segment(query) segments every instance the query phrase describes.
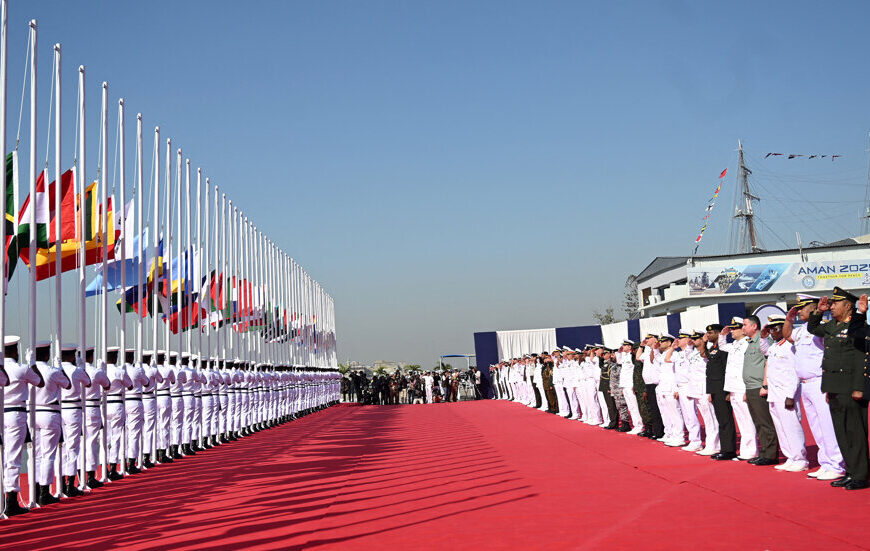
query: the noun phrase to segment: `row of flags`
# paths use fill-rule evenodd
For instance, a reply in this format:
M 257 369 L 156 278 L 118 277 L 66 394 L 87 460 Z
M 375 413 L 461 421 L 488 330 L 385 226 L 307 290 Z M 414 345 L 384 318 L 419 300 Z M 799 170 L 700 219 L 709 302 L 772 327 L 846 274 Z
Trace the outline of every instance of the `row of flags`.
M 107 289 L 124 295 L 115 302 L 119 311 L 126 302 L 126 313 L 134 313 L 144 317 L 159 315 L 174 334 L 192 329 L 202 329 L 207 323 L 217 329 L 228 325 L 238 332 L 258 331 L 267 343 L 306 342 L 316 350 L 318 340 L 324 337 L 317 330 L 316 314 L 307 324 L 301 315 L 265 303 L 265 287 L 235 276 L 229 277 L 215 270 L 201 275 L 201 251 L 193 246 L 168 259 L 164 257 L 163 239 L 159 240 L 155 255 L 148 243 L 148 227 L 140 236 L 136 234 L 131 200 L 125 207 L 123 230 L 119 211 L 115 213 L 113 197 L 108 197 L 106 207 L 107 232 L 102 231 L 97 181 L 85 188 L 84 199 L 75 190 L 75 169 L 69 170 L 62 175 L 60 186 L 54 181 L 46 185 L 45 170 L 37 178 L 34 198 L 27 196 L 16 216 L 15 191 L 18 187 L 18 160 L 16 151 L 6 156 L 6 251 L 7 281 L 13 275 L 19 259 L 30 267 L 30 208 L 36 209 L 36 280 L 43 280 L 57 275 L 56 258 L 61 257 L 61 273 L 79 268 L 81 247 L 84 241 L 84 266 L 96 266 L 96 276 L 86 285 L 85 296 L 102 294 L 104 281 Z M 60 232 L 57 228 L 56 193 L 60 194 Z M 106 233 L 106 265 L 103 269 L 103 248 L 102 236 Z M 124 247 L 124 263 L 116 253 L 117 247 Z M 83 212 L 84 214 L 84 240 L 79 232 Z M 170 282 L 164 274 L 173 274 Z
M 705 215 L 702 220 L 702 225 L 699 231 L 699 233 L 695 240 L 695 247 L 693 253 L 693 255 L 697 253 L 699 245 L 706 230 L 716 202 L 722 188 L 723 183 L 728 170 L 726 167 L 720 174 L 718 178 L 718 184 L 714 191 L 712 196 L 708 201 L 707 207 L 705 209 Z

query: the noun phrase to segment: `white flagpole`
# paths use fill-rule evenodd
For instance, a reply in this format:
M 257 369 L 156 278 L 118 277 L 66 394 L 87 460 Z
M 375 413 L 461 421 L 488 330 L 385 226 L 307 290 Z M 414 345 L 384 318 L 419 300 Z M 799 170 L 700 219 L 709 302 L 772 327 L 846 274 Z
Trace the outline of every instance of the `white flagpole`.
M 202 277 L 201 279 L 202 264 L 199 252 L 203 250 L 201 229 L 202 223 L 202 173 L 201 168 L 197 168 L 196 191 L 196 239 L 197 255 L 195 259 L 197 269 L 193 271 L 197 276 L 194 282 L 201 294 Z M 199 357 L 199 364 L 200 370 L 204 365 L 208 366 L 207 362 L 203 363 L 202 343 L 201 338 L 202 333 L 201 326 L 200 306 L 201 296 L 198 296 L 196 303 L 193 307 L 197 314 L 196 331 L 197 338 L 196 351 Z M 190 332 L 194 329 L 193 324 L 191 324 Z M 193 318 L 193 313 L 190 317 Z
M 205 228 L 204 239 L 205 261 L 205 271 L 208 276 L 207 280 L 206 295 L 206 322 L 205 326 L 206 338 L 206 357 L 207 359 L 206 368 L 212 368 L 211 331 L 211 316 L 212 312 L 211 289 L 215 283 L 217 274 L 212 275 L 211 242 L 210 205 L 210 180 L 206 177 L 205 188 Z M 219 405 L 219 400 L 216 396 L 214 403 Z
M 107 142 L 108 126 L 108 83 L 102 82 L 101 121 L 100 131 L 101 141 L 100 164 L 100 188 L 101 200 L 98 229 L 100 242 L 102 247 L 102 272 L 104 276 L 107 272 L 108 240 L 107 193 L 108 184 L 107 179 L 107 164 L 108 146 Z M 99 303 L 100 343 L 100 360 L 107 363 L 107 295 L 107 280 L 103 276 L 102 283 L 102 292 Z M 102 458 L 102 476 L 105 481 L 108 473 L 107 458 L 108 443 L 105 425 L 101 432 Z M 101 408 L 103 419 L 107 419 L 106 396 L 104 392 L 101 402 Z
M 126 295 L 125 291 L 127 286 L 126 271 L 126 258 L 127 240 L 133 238 L 126 231 L 126 190 L 125 137 L 125 122 L 124 101 L 121 97 L 118 105 L 119 127 L 119 163 L 120 210 L 121 214 L 120 221 L 122 240 L 115 243 L 115 254 L 117 259 L 117 250 L 120 244 L 121 280 L 121 307 L 119 345 L 119 360 L 122 366 L 126 364 Z M 126 421 L 122 430 L 121 448 L 119 452 L 119 457 L 122 467 L 122 472 L 126 473 L 126 456 L 128 434 Z M 108 317 L 108 297 L 104 298 L 107 306 L 105 313 Z M 106 282 L 106 272 L 104 272 L 104 285 Z M 104 143 L 104 149 L 108 149 L 108 145 Z M 108 219 L 106 219 L 106 227 L 108 230 Z M 104 267 L 107 261 L 104 257 Z M 113 205 L 117 209 L 119 205 Z
M 8 0 L 0 0 L 0 151 L 3 157 L 3 190 L 2 194 L 3 208 L 3 219 L 0 225 L 0 243 L 5 244 L 6 240 L 6 174 L 6 108 L 7 86 L 7 58 Z M 2 283 L 0 287 L 0 343 L 5 342 L 6 296 L 6 254 L 0 254 L 0 276 Z M 0 519 L 5 518 L 6 502 L 6 488 L 2 477 L 0 477 Z M 5 421 L 4 417 L 5 397 L 3 387 L 0 387 L 0 427 L 5 427 Z M 5 448 L 0 441 L 0 464 L 5 465 Z M 0 362 L 5 362 L 5 346 L 0 346 Z
M 61 203 L 61 179 L 62 175 L 61 160 L 61 45 L 56 43 L 54 47 L 55 61 L 55 119 L 54 123 L 55 129 L 55 200 L 54 204 L 55 214 L 55 310 L 56 314 L 55 329 L 55 345 L 56 355 L 60 354 L 62 342 L 62 305 L 61 296 L 62 292 L 61 283 L 61 241 L 60 237 L 62 228 Z
M 225 194 L 221 194 L 221 208 L 220 223 L 218 227 L 220 231 L 221 255 L 220 253 L 221 269 L 221 282 L 222 286 L 221 291 L 224 296 L 224 311 L 221 316 L 226 316 L 227 310 L 231 311 L 230 305 L 231 297 L 230 281 L 228 269 L 227 254 L 227 227 L 226 210 L 227 202 Z M 227 331 L 226 327 L 230 320 L 223 317 L 221 326 L 219 330 L 219 339 L 221 347 L 221 354 L 224 368 L 227 368 L 228 354 L 228 344 Z M 216 187 L 216 197 L 218 191 Z
M 159 214 L 160 196 L 160 128 L 156 126 L 154 132 L 153 161 L 154 165 L 153 194 L 153 216 L 150 224 L 152 228 L 152 252 L 151 256 L 154 268 L 151 292 L 152 298 L 148 307 L 150 313 L 152 317 L 152 359 L 156 366 L 158 351 L 158 297 L 160 283 L 159 278 L 163 268 L 158 261 L 160 256 L 167 257 L 158 254 L 159 240 L 163 232 L 159 230 L 161 226 Z
M 165 228 L 164 247 L 166 251 L 166 260 L 167 268 L 164 272 L 164 287 L 166 294 L 166 304 L 171 303 L 171 284 L 173 276 L 173 270 L 172 266 L 173 256 L 173 234 L 171 222 L 172 208 L 172 182 L 171 139 L 167 139 L 166 144 L 166 153 L 165 157 L 166 171 L 164 179 L 165 191 L 164 195 L 165 199 Z M 170 361 L 171 344 L 169 324 L 169 311 L 164 311 L 166 317 L 164 325 L 164 343 L 166 347 L 167 357 L 167 361 Z M 180 366 L 180 357 L 176 357 L 176 367 Z
M 144 215 L 143 211 L 144 181 L 143 152 L 143 122 L 141 113 L 137 113 L 137 167 L 136 190 L 137 208 L 136 215 L 138 243 L 136 252 L 138 259 L 137 287 L 136 294 L 137 304 L 140 312 L 142 306 L 145 263 L 144 250 Z M 136 356 L 136 363 L 141 364 L 143 360 L 143 350 L 144 346 L 143 339 L 143 318 L 139 312 L 136 317 L 137 321 Z
M 79 149 L 75 165 L 77 185 L 76 192 L 79 200 L 78 213 L 78 253 L 79 299 L 79 357 L 84 361 L 86 357 L 87 339 L 87 319 L 85 271 L 87 234 L 86 225 L 86 211 L 85 190 L 87 186 L 86 180 L 85 99 L 85 68 L 80 65 L 79 70 L 78 93 L 79 97 L 78 114 L 79 121 L 78 140 Z M 88 424 L 85 420 L 82 424 L 83 436 L 81 450 L 81 472 L 86 473 L 88 464 L 87 455 Z M 86 401 L 83 396 L 83 419 L 87 420 Z M 86 488 L 86 477 L 82 475 L 79 487 Z
M 237 255 L 236 250 L 238 239 L 236 234 L 237 210 L 233 205 L 231 199 L 228 204 L 230 219 L 230 237 L 231 241 L 230 248 L 230 268 L 232 272 L 234 280 L 232 287 L 235 293 L 237 312 L 233 312 L 232 317 L 235 324 L 240 316 L 242 306 L 241 295 L 241 283 L 238 270 L 236 268 Z M 242 361 L 239 348 L 238 332 L 231 327 L 229 338 L 231 339 L 229 344 L 235 361 Z
M 119 127 L 119 170 L 120 204 L 121 214 L 120 221 L 122 236 L 120 251 L 121 271 L 121 289 L 126 291 L 126 258 L 127 240 L 133 238 L 125 232 L 126 216 L 126 198 L 125 134 L 124 101 L 122 97 L 118 105 Z M 119 340 L 120 354 L 123 359 L 121 363 L 126 363 L 126 295 L 122 290 L 121 297 L 120 336 Z M 106 272 L 104 272 L 104 290 L 106 282 Z M 104 144 L 104 150 L 108 149 L 107 144 Z M 108 219 L 105 225 L 108 229 Z M 104 257 L 104 267 L 107 259 Z M 114 247 L 118 248 L 119 242 Z M 106 297 L 106 305 L 109 302 Z M 114 209 L 119 207 L 115 204 Z
M 178 147 L 176 158 L 176 172 L 177 200 L 176 207 L 178 212 L 177 215 L 178 266 L 178 274 L 177 276 L 178 284 L 176 296 L 177 305 L 176 309 L 177 323 L 177 340 L 179 359 L 181 359 L 183 348 L 183 334 L 181 327 L 182 283 L 189 274 L 185 273 L 185 268 L 182 263 L 183 255 L 185 251 L 182 230 L 182 150 Z
M 186 248 L 187 254 L 186 261 L 185 288 L 184 292 L 186 308 L 191 309 L 192 287 L 195 283 L 194 272 L 194 246 L 191 235 L 191 170 L 190 159 L 186 159 L 185 164 L 185 194 L 184 192 L 186 231 Z M 192 354 L 192 336 L 190 330 L 186 331 L 186 341 L 188 354 Z M 179 312 L 179 334 L 182 330 L 181 323 L 181 312 Z M 186 325 L 190 325 L 190 319 L 191 315 L 188 311 L 188 320 Z M 195 365 L 191 358 L 191 366 Z
M 29 367 L 35 366 L 36 327 L 37 323 L 36 310 L 36 248 L 37 244 L 36 213 L 37 209 L 36 192 L 36 162 L 37 87 L 37 20 L 30 20 L 30 61 L 30 153 L 29 160 L 30 174 L 29 191 L 30 195 L 29 224 L 29 261 L 30 265 L 29 290 Z M 35 447 L 32 442 L 29 447 L 28 460 L 28 467 L 29 499 L 31 508 L 36 505 L 35 492 L 36 487 L 35 478 L 36 469 L 35 464 Z M 31 427 L 35 427 L 35 387 L 31 386 L 29 392 L 29 400 L 28 415 Z

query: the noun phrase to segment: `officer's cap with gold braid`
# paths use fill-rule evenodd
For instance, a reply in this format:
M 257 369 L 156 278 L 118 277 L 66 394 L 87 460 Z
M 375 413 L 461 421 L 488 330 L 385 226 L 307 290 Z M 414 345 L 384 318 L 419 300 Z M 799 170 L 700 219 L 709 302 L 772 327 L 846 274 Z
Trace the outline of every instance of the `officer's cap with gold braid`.
M 735 329 L 742 328 L 743 324 L 743 318 L 734 316 L 736 317 L 732 317 L 731 321 L 728 325 L 724 326 L 731 329 Z
M 845 300 L 850 302 L 854 305 L 858 301 L 858 297 L 847 291 L 839 287 L 834 287 L 833 294 L 831 298 L 832 303 L 833 302 L 841 301 Z
M 785 322 L 785 316 L 781 315 L 772 315 L 768 317 L 768 322 L 767 326 L 782 326 Z
M 797 297 L 798 302 L 793 306 L 799 309 L 804 307 L 810 304 L 816 303 L 820 301 L 820 297 L 804 294 L 798 294 Z

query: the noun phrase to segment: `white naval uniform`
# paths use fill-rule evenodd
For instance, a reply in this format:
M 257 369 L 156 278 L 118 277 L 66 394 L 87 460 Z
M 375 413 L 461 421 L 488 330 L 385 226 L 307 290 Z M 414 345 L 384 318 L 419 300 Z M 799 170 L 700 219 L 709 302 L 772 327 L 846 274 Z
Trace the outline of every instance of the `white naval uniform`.
M 124 367 L 131 382 L 125 396 L 125 411 L 127 435 L 126 440 L 126 458 L 138 460 L 143 433 L 144 417 L 143 390 L 150 382 L 141 363 L 137 364 L 126 363 Z
M 691 347 L 688 352 L 687 358 L 689 373 L 689 381 L 687 387 L 687 397 L 694 401 L 697 410 L 703 420 L 705 433 L 704 453 L 718 453 L 720 449 L 719 424 L 712 404 L 707 397 L 706 390 L 706 361 L 697 348 Z M 683 397 L 682 391 L 679 396 Z
M 95 366 L 87 362 L 85 369 L 91 381 L 91 385 L 85 389 L 86 404 L 85 415 L 86 432 L 85 451 L 85 466 L 87 471 L 95 471 L 100 462 L 100 432 L 104 427 L 101 404 L 103 394 L 112 387 L 105 368 Z
M 82 397 L 86 387 L 91 386 L 91 380 L 84 368 L 70 362 L 62 362 L 61 367 L 71 383 L 71 387 L 61 391 L 61 413 L 63 429 L 62 468 L 61 472 L 62 476 L 75 476 L 77 472 L 82 440 L 82 426 L 83 422 Z
M 744 337 L 738 341 L 726 342 L 725 336 L 719 335 L 719 349 L 728 352 L 724 385 L 724 389 L 729 395 L 738 429 L 740 433 L 740 451 L 739 456 L 743 459 L 755 458 L 758 454 L 755 425 L 752 420 L 745 397 L 746 388 L 743 379 L 744 354 L 748 346 L 748 339 Z
M 694 356 L 701 357 L 695 347 L 691 347 L 681 350 L 674 362 L 674 370 L 679 407 L 688 437 L 687 451 L 700 451 L 703 447 L 701 432 L 700 412 L 697 381 L 693 379 L 693 371 L 692 362 Z
M 142 453 L 151 457 L 154 452 L 155 432 L 157 426 L 158 406 L 157 390 L 159 385 L 163 382 L 163 377 L 158 368 L 151 364 L 140 364 L 149 382 L 142 389 L 143 402 Z
M 29 367 L 21 364 L 10 358 L 4 358 L 4 367 L 10 383 L 5 387 L 4 420 L 4 451 L 5 455 L 4 476 L 4 487 L 7 492 L 20 492 L 20 472 L 22 452 L 27 436 L 28 431 L 26 402 L 29 391 L 28 385 L 35 386 L 40 385 L 40 376 Z
M 43 361 L 35 361 L 36 369 L 40 372 L 45 383 L 43 387 L 36 387 L 34 407 L 35 411 L 34 450 L 36 461 L 36 483 L 45 486 L 50 485 L 54 480 L 54 473 L 55 458 L 63 427 L 61 412 L 61 390 L 71 388 L 71 383 L 62 370 Z
M 107 463 L 111 464 L 118 463 L 123 459 L 123 451 L 121 447 L 122 436 L 125 425 L 126 410 L 124 400 L 124 391 L 133 385 L 132 381 L 128 375 L 124 364 L 107 364 L 106 372 L 111 384 L 106 394 L 107 402 L 106 424 L 108 445 L 107 456 Z
M 619 379 L 619 386 L 623 394 L 631 419 L 632 429 L 629 433 L 638 434 L 644 430 L 642 418 L 640 413 L 638 401 L 633 389 L 634 383 L 634 369 L 633 352 L 617 352 L 617 362 L 621 364 Z
M 185 442 L 183 439 L 185 410 L 185 405 L 183 395 L 185 386 L 188 384 L 188 372 L 179 365 L 173 365 L 172 368 L 175 374 L 175 380 L 170 387 L 171 402 L 172 406 L 171 413 L 171 430 L 170 445 L 178 446 Z
M 180 370 L 179 375 L 184 374 L 184 380 L 182 386 L 182 395 L 183 409 L 181 435 L 181 444 L 190 444 L 195 434 L 194 427 L 196 416 L 196 401 L 194 392 L 195 388 L 199 383 L 197 373 L 188 365 L 182 365 Z
M 823 470 L 841 474 L 845 472 L 845 464 L 835 434 L 830 410 L 825 395 L 821 390 L 822 369 L 821 365 L 824 348 L 824 340 L 808 332 L 805 324 L 794 325 L 791 338 L 795 346 L 795 370 L 800 382 L 802 403 L 812 435 L 818 447 L 818 462 Z
M 155 429 L 156 433 L 155 441 L 157 450 L 167 450 L 173 442 L 173 419 L 174 415 L 173 406 L 172 389 L 176 384 L 176 373 L 174 367 L 167 362 L 156 366 L 159 376 L 156 393 L 157 397 L 157 421 Z
M 785 464 L 791 464 L 796 470 L 805 469 L 809 466 L 806 455 L 805 436 L 801 422 L 800 394 L 801 389 L 800 382 L 795 370 L 795 345 L 784 339 L 770 346 L 769 345 L 766 375 L 768 388 L 767 400 L 780 447 L 787 460 Z M 786 398 L 794 399 L 794 407 L 790 410 L 785 407 Z
M 572 412 L 571 419 L 580 419 L 581 412 L 580 407 L 580 366 L 578 362 L 572 359 L 567 361 L 565 381 L 566 383 L 569 404 Z
M 665 362 L 666 352 L 662 352 L 655 360 L 658 369 L 659 381 L 656 391 L 656 396 L 665 429 L 665 444 L 685 446 L 684 422 L 678 401 L 675 397 L 677 390 L 675 368 L 675 363 L 681 355 L 681 351 L 673 351 L 670 362 Z

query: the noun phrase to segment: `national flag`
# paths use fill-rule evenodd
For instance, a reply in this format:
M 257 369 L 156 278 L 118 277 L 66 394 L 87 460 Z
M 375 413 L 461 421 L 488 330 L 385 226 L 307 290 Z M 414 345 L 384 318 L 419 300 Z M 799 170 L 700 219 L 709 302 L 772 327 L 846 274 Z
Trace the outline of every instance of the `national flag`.
M 5 180 L 6 188 L 5 221 L 6 241 L 5 245 L 6 257 L 6 280 L 10 279 L 17 265 L 18 255 L 18 250 L 16 216 L 17 205 L 15 189 L 17 189 L 18 177 L 18 159 L 17 152 L 14 151 L 6 156 L 6 171 Z

